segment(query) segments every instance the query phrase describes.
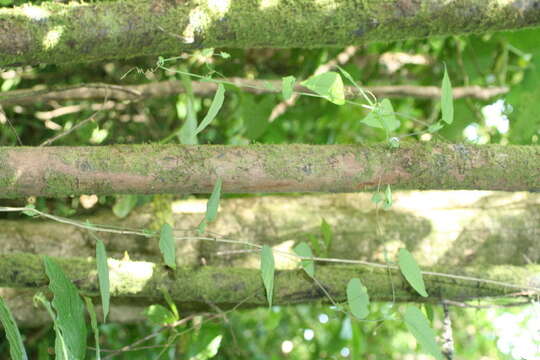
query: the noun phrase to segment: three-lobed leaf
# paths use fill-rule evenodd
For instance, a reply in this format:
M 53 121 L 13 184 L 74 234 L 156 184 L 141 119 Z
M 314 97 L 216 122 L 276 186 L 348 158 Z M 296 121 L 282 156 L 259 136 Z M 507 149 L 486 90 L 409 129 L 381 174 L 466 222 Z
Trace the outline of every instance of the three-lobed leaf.
M 110 288 L 109 273 L 106 250 L 103 242 L 101 239 L 97 239 L 96 248 L 96 260 L 100 292 L 102 304 L 103 317 L 103 321 L 105 322 L 109 311 L 110 299 Z
M 160 232 L 159 248 L 163 256 L 165 264 L 171 268 L 176 269 L 176 254 L 175 243 L 173 233 L 173 229 L 171 225 L 167 223 L 162 225 Z
M 287 100 L 292 96 L 295 83 L 296 80 L 294 76 L 288 76 L 282 78 L 282 95 L 285 101 L 286 100 Z
M 272 249 L 267 245 L 263 245 L 261 252 L 261 275 L 266 292 L 268 302 L 270 308 L 272 305 L 274 282 L 275 264 Z
M 311 248 L 305 242 L 301 242 L 293 248 L 294 252 L 299 256 L 305 258 L 313 258 L 313 254 Z M 300 263 L 303 269 L 310 277 L 314 277 L 315 273 L 315 267 L 314 260 L 310 259 L 302 259 Z
M 441 98 L 441 102 L 442 120 L 448 124 L 452 124 L 454 117 L 454 112 L 453 99 L 452 88 L 450 80 L 447 71 L 446 66 L 445 66 L 443 79 L 442 81 Z
M 427 319 L 424 315 L 421 310 L 413 306 L 409 306 L 405 311 L 404 318 L 406 325 L 409 330 L 417 340 L 424 350 L 433 356 L 438 360 L 444 360 L 443 355 L 436 341 L 436 335 L 433 329 L 431 328 Z
M 366 287 L 362 284 L 361 280 L 357 278 L 352 278 L 349 282 L 346 289 L 347 297 L 347 301 L 351 312 L 355 317 L 359 319 L 363 319 L 369 315 L 369 298 Z
M 6 335 L 9 345 L 9 350 L 11 359 L 24 360 L 28 359 L 23 343 L 21 335 L 12 314 L 9 309 L 6 305 L 2 297 L 0 297 L 0 321 L 2 325 Z
M 416 261 L 408 250 L 403 248 L 399 250 L 398 257 L 398 263 L 400 270 L 405 278 L 408 282 L 421 296 L 426 297 L 428 296 L 423 279 L 421 271 Z
M 63 341 L 69 353 L 77 359 L 84 359 L 86 354 L 87 331 L 85 321 L 85 307 L 77 289 L 64 273 L 58 264 L 53 260 L 47 256 L 44 258 L 45 270 L 50 282 L 49 287 L 54 296 L 52 304 L 56 312 L 56 322 Z
M 314 92 L 322 96 L 334 104 L 341 105 L 345 104 L 345 95 L 343 82 L 341 77 L 338 73 L 334 72 L 327 72 L 319 75 L 315 75 L 304 81 L 300 84 Z

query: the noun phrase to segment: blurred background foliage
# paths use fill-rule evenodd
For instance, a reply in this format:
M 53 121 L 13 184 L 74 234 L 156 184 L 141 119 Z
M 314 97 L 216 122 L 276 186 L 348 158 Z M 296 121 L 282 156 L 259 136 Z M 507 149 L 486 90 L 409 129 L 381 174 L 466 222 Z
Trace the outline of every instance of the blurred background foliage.
M 510 93 L 484 102 L 468 98 L 455 100 L 455 122 L 435 135 L 443 141 L 507 144 L 539 144 L 540 132 L 540 28 L 514 32 L 408 41 L 387 44 L 375 43 L 359 47 L 349 61 L 341 65 L 362 85 L 409 85 L 440 86 L 445 63 L 454 86 L 509 86 Z M 201 359 L 309 359 L 420 359 L 412 336 L 401 321 L 391 320 L 391 304 L 374 304 L 369 321 L 355 321 L 325 305 L 317 305 L 235 311 L 217 320 L 196 317 L 178 330 L 177 345 L 162 351 L 172 332 L 167 330 L 136 346 L 138 350 L 116 355 L 114 359 L 127 359 L 170 358 Z M 179 143 L 175 135 L 186 117 L 187 95 L 180 94 L 136 102 L 86 101 L 47 102 L 3 107 L 6 117 L 1 121 L 0 146 L 36 146 L 93 115 L 95 119 L 54 144 L 67 146 L 154 143 L 170 138 L 172 143 Z M 227 85 L 225 103 L 217 117 L 199 137 L 200 144 L 304 143 L 313 144 L 359 144 L 385 141 L 385 133 L 359 123 L 366 113 L 361 107 L 349 104 L 337 106 L 323 99 L 303 96 L 283 114 L 270 123 L 268 118 L 274 107 L 282 100 L 279 94 L 254 95 Z M 193 74 L 266 80 L 292 75 L 299 79 L 306 79 L 320 66 L 335 58 L 343 48 L 319 49 L 217 49 L 229 53 L 230 57 L 209 56 L 203 51 L 182 55 L 180 60 L 166 64 L 171 68 L 185 67 Z M 156 57 L 86 64 L 49 65 L 4 69 L 0 72 L 0 94 L 19 89 L 53 87 L 91 83 L 140 84 L 172 79 L 180 80 L 180 76 L 155 68 Z M 503 336 L 496 322 L 503 316 L 510 316 L 518 323 L 528 321 L 523 309 L 463 309 L 454 306 L 451 310 L 457 359 L 534 359 L 534 347 L 527 353 L 516 353 L 517 340 L 525 336 L 518 331 L 527 325 L 515 326 L 517 334 Z M 391 100 L 397 113 L 406 115 L 394 135 L 405 141 L 429 141 L 432 136 L 425 136 L 426 126 L 439 120 L 439 99 L 429 100 L 409 97 Z M 115 209 L 120 216 L 139 204 L 150 201 L 151 197 L 128 198 L 124 197 L 100 196 L 89 202 L 87 198 L 31 199 L 39 209 L 63 216 L 85 215 L 101 208 Z M 160 327 L 150 322 L 132 325 L 101 324 L 101 344 L 103 349 L 118 349 L 156 332 Z M 24 331 L 32 358 L 47 359 L 53 348 L 54 332 L 50 329 L 28 329 Z M 208 109 L 212 98 L 195 97 L 194 104 L 200 120 Z M 433 327 L 440 332 L 443 308 L 434 305 Z M 0 201 L 4 205 L 23 205 L 28 199 Z M 540 330 L 530 328 L 530 334 L 538 347 Z M 2 339 L 0 353 L 7 354 L 7 343 Z M 13 5 L 13 0 L 2 0 L 2 6 Z M 537 306 L 531 314 L 537 317 L 540 310 Z M 96 354 L 89 349 L 90 358 Z

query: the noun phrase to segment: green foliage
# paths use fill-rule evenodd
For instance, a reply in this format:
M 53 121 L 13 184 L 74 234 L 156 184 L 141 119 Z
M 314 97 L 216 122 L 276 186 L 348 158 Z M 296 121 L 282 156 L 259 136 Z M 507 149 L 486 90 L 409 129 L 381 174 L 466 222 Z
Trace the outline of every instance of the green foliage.
M 101 298 L 103 315 L 103 321 L 106 322 L 107 316 L 109 312 L 110 298 L 110 294 L 109 271 L 108 266 L 106 249 L 104 244 L 101 239 L 97 239 L 96 246 L 96 261 L 98 277 Z
M 450 80 L 447 72 L 446 65 L 444 71 L 444 76 L 442 81 L 441 96 L 441 100 L 442 120 L 448 124 L 452 124 L 454 120 L 454 114 L 453 99 L 452 88 Z
M 0 296 L 0 321 L 5 332 L 6 336 L 9 343 L 9 352 L 12 360 L 24 360 L 28 359 L 23 343 L 22 338 L 16 323 L 9 309 L 5 303 L 3 298 Z
M 100 343 L 99 330 L 95 309 L 93 304 L 91 298 L 85 296 L 84 299 L 86 304 L 86 308 L 89 314 L 92 330 L 94 334 L 94 339 L 96 351 L 96 359 L 99 360 L 101 359 Z
M 348 283 L 346 292 L 347 294 L 347 301 L 351 312 L 355 317 L 359 319 L 363 319 L 369 315 L 369 298 L 366 286 L 364 286 L 359 278 L 352 278 Z
M 410 252 L 403 248 L 399 250 L 398 257 L 398 262 L 400 270 L 403 275 L 408 282 L 421 296 L 426 297 L 428 296 L 423 279 L 421 271 L 416 261 Z
M 218 213 L 219 205 L 221 194 L 222 181 L 219 177 L 217 179 L 210 197 L 207 203 L 207 207 L 204 219 L 200 222 L 198 229 L 200 233 L 204 232 L 208 223 L 213 222 L 216 218 Z
M 413 306 L 409 306 L 405 311 L 404 318 L 406 324 L 409 330 L 414 336 L 425 351 L 433 356 L 438 360 L 445 360 L 436 341 L 436 334 L 430 326 L 428 321 L 422 312 L 417 308 Z
M 224 100 L 225 89 L 222 84 L 218 84 L 218 88 L 215 94 L 209 109 L 206 115 L 195 131 L 194 138 L 207 127 L 214 119 L 221 108 L 223 104 Z
M 173 229 L 170 224 L 166 223 L 162 225 L 160 232 L 159 247 L 166 265 L 173 269 L 176 269 L 176 248 L 173 233 Z
M 275 265 L 273 253 L 271 248 L 267 245 L 263 245 L 261 252 L 261 275 L 266 292 L 269 307 L 272 307 L 272 303 L 274 284 L 274 279 Z
M 392 132 L 399 128 L 401 124 L 399 120 L 396 118 L 394 110 L 392 104 L 389 99 L 383 99 L 381 102 L 377 103 L 372 111 L 360 122 L 364 124 L 374 128 L 380 128 L 385 130 L 387 134 Z
M 50 258 L 45 255 L 44 260 L 45 270 L 50 282 L 48 287 L 54 295 L 52 305 L 56 313 L 55 320 L 60 336 L 57 341 L 58 348 L 67 350 L 67 358 L 84 359 L 86 355 L 86 336 L 87 332 L 84 315 L 84 304 L 79 294 L 77 289 L 73 284 L 66 276 L 58 264 Z
M 117 217 L 122 218 L 126 217 L 130 212 L 134 209 L 138 202 L 138 195 L 133 195 L 127 194 L 129 195 L 120 195 L 116 197 L 116 202 L 112 208 L 113 212 Z
M 294 247 L 294 251 L 298 256 L 306 258 L 313 258 L 313 254 L 311 248 L 305 242 L 301 242 Z M 311 277 L 315 277 L 315 264 L 313 260 L 307 259 L 302 259 L 300 263 L 304 271 Z
M 178 320 L 176 316 L 168 309 L 159 304 L 151 305 L 145 309 L 144 314 L 151 322 L 157 325 L 164 325 L 171 324 Z
M 292 96 L 296 78 L 293 76 L 282 77 L 282 95 L 284 100 L 288 100 Z
M 335 72 L 327 72 L 319 75 L 315 75 L 304 81 L 300 83 L 309 89 L 325 98 L 329 101 L 337 105 L 341 105 L 345 104 L 345 100 L 344 85 L 340 75 Z

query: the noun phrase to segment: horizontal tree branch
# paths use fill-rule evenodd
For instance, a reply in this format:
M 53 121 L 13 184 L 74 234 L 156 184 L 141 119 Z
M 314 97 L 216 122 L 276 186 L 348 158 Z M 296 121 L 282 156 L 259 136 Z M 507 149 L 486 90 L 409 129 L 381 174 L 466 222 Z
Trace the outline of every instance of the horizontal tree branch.
M 186 92 L 180 80 L 171 80 L 159 82 L 137 85 L 88 84 L 52 89 L 23 89 L 0 93 L 0 106 L 26 105 L 52 101 L 65 101 L 99 99 L 107 99 L 119 101 L 136 101 L 149 98 L 169 96 Z M 436 99 L 441 97 L 441 88 L 433 86 L 393 85 L 395 86 L 367 86 L 362 88 L 372 93 L 377 97 L 384 98 L 410 97 Z M 254 80 L 239 78 L 227 78 L 219 80 L 236 85 L 246 92 L 257 94 L 272 93 L 281 93 L 281 80 Z M 469 86 L 453 88 L 453 95 L 455 99 L 468 97 L 485 100 L 505 94 L 509 91 L 508 87 L 491 87 Z M 209 96 L 214 94 L 217 89 L 217 83 L 206 81 L 197 81 L 192 83 L 193 93 L 202 96 Z M 347 98 L 356 98 L 360 96 L 358 89 L 347 85 L 345 92 Z M 312 91 L 300 85 L 296 85 L 294 90 L 298 92 L 313 93 Z
M 62 196 L 86 194 L 103 194 L 210 193 L 218 177 L 223 180 L 223 192 L 236 193 L 265 192 L 347 192 L 374 189 L 388 184 L 401 189 L 460 189 L 517 191 L 522 190 L 536 191 L 540 189 L 540 146 L 508 146 L 490 145 L 478 146 L 458 144 L 429 144 L 402 144 L 401 148 L 391 149 L 384 145 L 269 145 L 235 146 L 210 145 L 196 146 L 170 145 L 128 145 L 93 147 L 50 147 L 46 148 L 12 147 L 0 147 L 0 197 L 11 198 L 30 196 Z
M 530 294 L 540 290 L 539 276 L 540 265 L 531 265 L 519 267 L 507 265 L 502 266 L 460 269 L 428 269 L 452 273 L 450 277 L 423 274 L 427 291 L 431 296 L 427 298 L 420 297 L 402 277 L 397 269 L 377 268 L 362 266 L 325 265 L 316 267 L 315 282 L 301 270 L 284 270 L 276 272 L 273 301 L 277 306 L 329 300 L 321 287 L 338 303 L 346 300 L 346 285 L 351 278 L 357 277 L 361 279 L 373 301 L 390 301 L 439 302 L 443 299 L 458 301 L 486 297 L 507 297 L 519 294 Z M 225 309 L 241 304 L 246 307 L 267 305 L 267 301 L 259 269 L 225 268 L 205 266 L 198 268 L 178 268 L 174 271 L 160 264 L 109 259 L 110 290 L 113 298 L 133 299 L 137 304 L 163 302 L 162 287 L 167 288 L 173 300 L 182 305 L 182 309 L 198 310 L 208 308 L 210 303 Z M 48 283 L 41 256 L 21 253 L 0 256 L 0 287 L 43 289 Z M 95 262 L 86 258 L 55 259 L 84 294 L 96 297 L 99 293 Z M 472 280 L 479 277 L 483 280 Z
M 306 0 L 280 2 L 276 5 L 267 5 L 251 0 L 222 1 L 218 7 L 214 1 L 125 0 L 110 2 L 60 4 L 55 2 L 0 9 L 0 66 L 46 63 L 81 62 L 115 58 L 127 58 L 140 55 L 154 55 L 177 54 L 181 51 L 209 47 L 235 47 L 239 48 L 270 47 L 284 48 L 301 47 L 344 46 L 376 41 L 391 41 L 442 35 L 453 35 L 525 28 L 540 25 L 540 9 L 535 1 L 470 0 L 445 2 L 430 0 L 408 1 L 394 0 L 382 2 L 378 0 L 336 0 L 321 2 Z
M 393 195 L 393 205 L 389 211 L 379 211 L 372 202 L 370 193 L 251 197 L 221 200 L 217 219 L 208 225 L 206 238 L 231 239 L 241 243 L 224 243 L 217 241 L 198 240 L 201 235 L 196 231 L 206 208 L 206 199 L 192 199 L 175 201 L 157 211 L 152 203 L 134 209 L 127 218 L 119 218 L 110 211 L 103 210 L 93 215 L 85 215 L 79 221 L 122 229 L 154 229 L 164 213 L 170 213 L 166 220 L 175 228 L 177 264 L 185 266 L 198 266 L 203 263 L 214 266 L 250 267 L 257 263 L 258 251 L 253 245 L 268 245 L 288 252 L 301 241 L 310 242 L 311 237 L 321 239 L 321 219 L 325 219 L 332 229 L 333 239 L 327 251 L 316 253 L 325 257 L 385 263 L 385 258 L 396 260 L 399 248 L 409 248 L 421 266 L 435 266 L 454 267 L 502 265 L 521 265 L 540 262 L 540 194 L 522 192 L 514 193 L 478 191 L 419 191 L 409 192 L 395 191 Z M 58 257 L 95 257 L 95 239 L 87 229 L 38 217 L 25 217 L 15 220 L 0 219 L 0 254 L 16 252 L 34 253 Z M 109 256 L 121 258 L 127 250 L 132 260 L 157 262 L 162 258 L 157 239 L 116 233 L 98 232 L 97 235 L 105 242 Z M 278 268 L 286 268 L 291 264 L 281 257 L 275 261 Z

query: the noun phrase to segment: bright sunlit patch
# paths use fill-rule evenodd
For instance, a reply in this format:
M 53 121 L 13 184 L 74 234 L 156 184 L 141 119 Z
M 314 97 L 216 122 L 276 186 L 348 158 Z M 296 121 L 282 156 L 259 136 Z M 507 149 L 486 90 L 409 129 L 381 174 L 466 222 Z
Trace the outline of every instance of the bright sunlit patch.
M 261 0 L 260 2 L 259 9 L 263 10 L 277 6 L 279 4 L 279 0 Z
M 311 329 L 305 329 L 304 332 L 303 336 L 305 340 L 309 341 L 313 339 L 314 337 L 314 331 Z
M 295 345 L 291 342 L 293 341 L 285 340 L 287 341 L 283 341 L 281 345 L 281 349 L 284 354 L 288 354 L 289 353 L 293 350 L 294 346 Z
M 49 11 L 40 7 L 29 5 L 31 6 L 23 6 L 21 9 L 22 13 L 26 16 L 33 20 L 39 21 L 49 17 L 50 13 Z
M 207 205 L 207 200 L 201 199 L 191 199 L 189 200 L 182 200 L 176 201 L 172 203 L 172 209 L 173 213 L 198 213 L 205 214 Z
M 479 128 L 479 124 L 475 123 L 471 123 L 473 124 L 469 124 L 464 130 L 463 133 L 466 139 L 473 142 L 477 142 L 480 138 Z
M 230 0 L 208 0 L 208 5 L 210 10 L 215 13 L 219 15 L 225 15 L 225 14 L 228 10 L 230 6 Z
M 320 314 L 318 317 L 319 322 L 324 324 L 327 323 L 329 319 L 328 315 L 323 313 L 324 314 Z
M 482 109 L 482 113 L 484 117 L 486 126 L 490 127 L 494 127 L 502 134 L 507 133 L 509 129 L 509 118 L 505 115 L 506 107 L 504 100 L 500 99 L 494 103 L 483 107 Z
M 347 347 L 345 347 L 341 349 L 340 354 L 343 357 L 348 357 L 350 354 L 350 349 Z
M 136 293 L 142 291 L 153 276 L 153 272 L 154 264 L 147 262 L 135 262 L 127 260 L 122 260 L 108 259 L 110 284 L 111 284 L 111 293 Z
M 44 37 L 42 43 L 44 48 L 47 50 L 54 48 L 58 43 L 62 34 L 64 29 L 63 26 L 55 26 L 53 29 L 49 30 L 45 36 Z

